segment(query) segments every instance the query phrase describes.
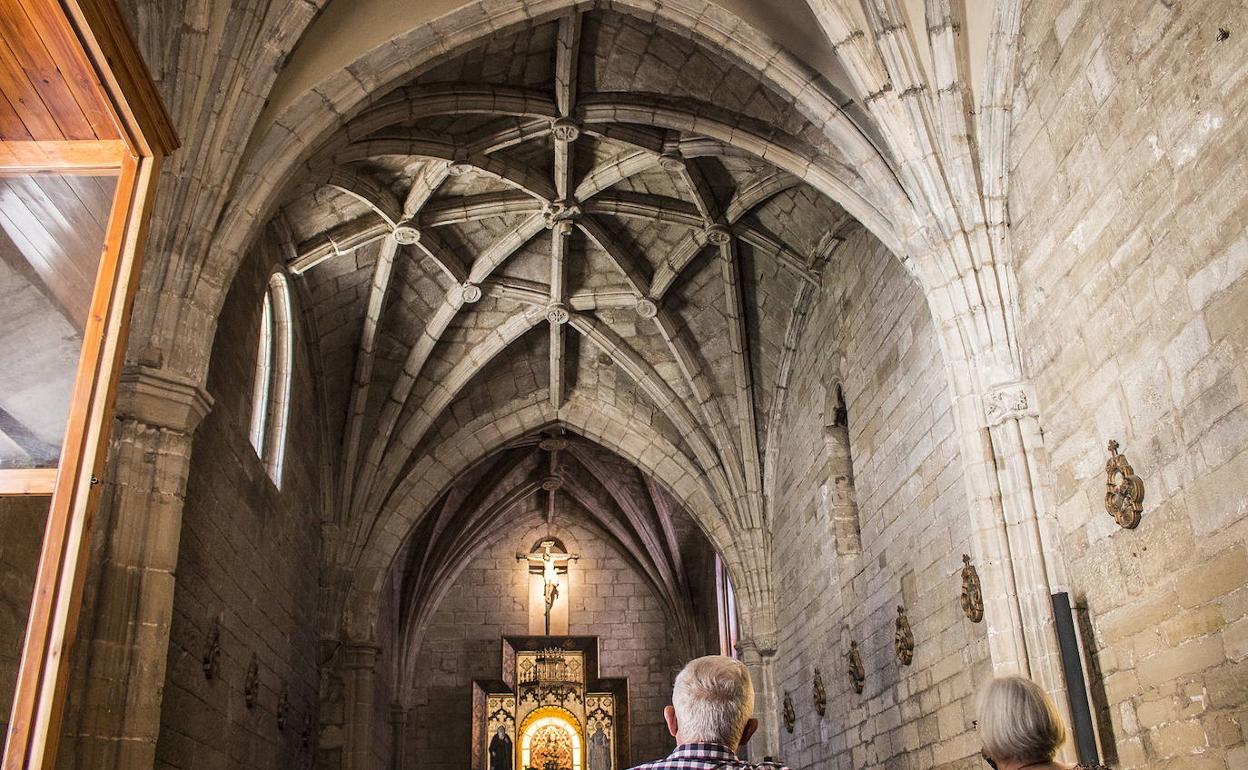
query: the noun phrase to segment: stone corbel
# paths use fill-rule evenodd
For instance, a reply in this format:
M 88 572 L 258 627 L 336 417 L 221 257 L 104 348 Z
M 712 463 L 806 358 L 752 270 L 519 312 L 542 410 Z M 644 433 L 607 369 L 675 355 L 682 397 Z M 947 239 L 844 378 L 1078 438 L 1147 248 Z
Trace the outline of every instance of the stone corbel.
M 995 427 L 1011 419 L 1017 419 L 1027 416 L 1038 416 L 1034 387 L 1029 383 L 1012 383 L 994 388 L 984 397 L 985 415 L 989 427 Z
M 116 413 L 118 417 L 131 419 L 157 428 L 185 434 L 192 433 L 211 409 L 214 400 L 199 383 L 164 369 L 140 364 L 124 366 L 119 379 Z

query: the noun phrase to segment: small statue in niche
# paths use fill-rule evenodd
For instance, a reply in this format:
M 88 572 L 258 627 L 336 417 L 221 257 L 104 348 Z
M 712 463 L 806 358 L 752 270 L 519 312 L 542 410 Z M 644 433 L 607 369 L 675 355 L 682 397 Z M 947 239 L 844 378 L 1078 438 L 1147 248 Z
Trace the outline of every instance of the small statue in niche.
M 788 733 L 792 734 L 794 732 L 796 717 L 792 698 L 790 693 L 786 691 L 783 700 L 783 719 L 785 727 Z
M 961 571 L 962 587 L 960 602 L 964 614 L 973 622 L 977 623 L 983 620 L 984 607 L 981 584 L 976 569 L 971 563 L 971 556 L 964 554 L 962 558 L 964 565 Z
M 848 662 L 848 670 L 854 691 L 858 694 L 862 694 L 865 683 L 865 670 L 862 661 L 857 641 L 851 641 L 850 646 L 850 650 L 846 655 Z
M 220 636 L 220 618 L 214 618 L 207 634 L 205 649 L 201 659 L 201 665 L 206 679 L 210 681 L 218 677 L 220 673 L 220 657 L 221 653 Z
M 253 653 L 250 660 L 244 682 L 244 686 L 243 690 L 246 708 L 250 709 L 254 707 L 258 699 L 259 689 L 259 674 L 258 661 L 255 653 Z
M 819 669 L 815 668 L 814 672 L 813 687 L 813 701 L 816 713 L 821 716 L 825 715 L 827 701 L 826 692 Z
M 907 666 L 912 664 L 914 648 L 914 638 L 904 606 L 898 605 L 897 610 L 898 615 L 896 620 L 895 643 L 895 649 L 897 658 L 900 663 Z
M 1140 524 L 1144 494 L 1144 483 L 1135 475 L 1132 467 L 1124 455 L 1118 453 L 1119 443 L 1115 440 L 1109 440 L 1108 447 L 1110 457 L 1106 464 L 1106 484 L 1105 509 L 1123 529 L 1132 529 Z

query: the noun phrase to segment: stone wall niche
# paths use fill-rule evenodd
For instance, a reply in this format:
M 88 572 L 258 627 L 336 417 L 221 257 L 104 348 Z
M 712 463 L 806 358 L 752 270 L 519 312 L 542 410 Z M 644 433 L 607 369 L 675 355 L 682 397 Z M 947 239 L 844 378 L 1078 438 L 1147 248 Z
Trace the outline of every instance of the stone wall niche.
M 848 421 L 848 410 L 841 384 L 837 381 L 830 389 L 825 410 L 825 422 L 824 435 L 827 460 L 826 474 L 827 482 L 828 508 L 838 555 L 857 555 L 862 553 L 858 506 L 856 498 Z

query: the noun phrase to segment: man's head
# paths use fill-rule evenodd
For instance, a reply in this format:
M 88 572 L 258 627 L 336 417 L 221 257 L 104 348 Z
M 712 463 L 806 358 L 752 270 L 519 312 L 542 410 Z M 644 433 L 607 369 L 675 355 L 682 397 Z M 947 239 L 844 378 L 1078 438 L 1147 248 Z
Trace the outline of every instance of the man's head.
M 757 727 L 757 720 L 751 718 L 754 705 L 754 690 L 747 668 L 740 662 L 724 656 L 713 655 L 694 659 L 680 672 L 675 681 L 672 704 L 665 709 L 664 715 L 671 733 L 681 745 L 691 743 L 719 743 L 734 749 L 746 743 Z

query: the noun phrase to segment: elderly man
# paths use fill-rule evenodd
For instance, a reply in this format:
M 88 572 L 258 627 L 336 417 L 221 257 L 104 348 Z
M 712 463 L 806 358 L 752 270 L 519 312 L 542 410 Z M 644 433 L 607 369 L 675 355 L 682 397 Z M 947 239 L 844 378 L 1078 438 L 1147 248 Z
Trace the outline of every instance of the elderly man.
M 666 758 L 639 766 L 633 770 L 740 770 L 744 768 L 767 768 L 771 770 L 788 770 L 775 763 L 767 762 L 757 765 L 738 759 L 736 751 L 746 743 L 758 727 L 758 721 L 752 717 L 754 706 L 754 689 L 747 669 L 741 662 L 722 656 L 706 656 L 690 661 L 675 679 L 672 703 L 664 709 L 664 717 L 670 732 L 677 742 L 677 748 Z

